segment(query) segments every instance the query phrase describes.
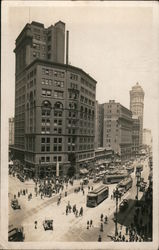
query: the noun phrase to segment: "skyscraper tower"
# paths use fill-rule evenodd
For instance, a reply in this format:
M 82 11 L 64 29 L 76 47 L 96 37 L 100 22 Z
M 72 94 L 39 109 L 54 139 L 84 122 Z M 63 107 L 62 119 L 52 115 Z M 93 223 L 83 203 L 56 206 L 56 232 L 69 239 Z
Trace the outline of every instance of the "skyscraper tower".
M 142 139 L 143 135 L 142 137 L 143 131 L 143 119 L 144 103 L 144 92 L 142 88 L 139 84 L 138 81 L 135 86 L 133 86 L 131 91 L 130 92 L 130 110 L 131 110 L 133 115 L 137 115 L 139 119 L 140 123 L 140 127 L 139 140 L 139 146 L 143 145 L 142 144 Z

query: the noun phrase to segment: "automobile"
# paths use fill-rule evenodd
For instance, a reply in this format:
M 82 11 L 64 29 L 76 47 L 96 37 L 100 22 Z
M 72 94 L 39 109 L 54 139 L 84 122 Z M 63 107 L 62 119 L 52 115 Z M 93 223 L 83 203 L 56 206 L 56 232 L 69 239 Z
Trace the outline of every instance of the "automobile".
M 120 209 L 118 210 L 123 211 L 128 208 L 128 201 L 129 200 L 125 199 L 120 203 L 119 208 Z
M 141 182 L 140 185 L 139 191 L 144 192 L 146 187 L 147 182 L 146 184 L 146 182 Z
M 45 219 L 43 223 L 43 226 L 45 231 L 48 230 L 53 230 L 53 220 L 51 219 Z
M 25 180 L 24 176 L 19 175 L 21 176 L 18 177 L 21 182 L 24 182 Z
M 89 179 L 93 179 L 94 178 L 93 175 L 89 175 Z
M 118 189 L 118 193 L 119 192 L 121 196 L 123 196 L 125 192 L 125 188 L 123 188 L 119 187 Z
M 93 183 L 96 183 L 100 181 L 102 179 L 100 177 L 96 177 L 95 179 L 94 177 Z
M 83 180 L 83 184 L 86 185 L 89 183 L 89 179 L 88 178 L 84 178 Z
M 52 195 L 56 195 L 56 190 L 54 188 L 52 191 Z
M 8 241 L 13 241 L 17 242 L 20 241 L 20 242 L 24 241 L 25 237 L 24 233 L 23 232 L 23 228 L 21 227 L 15 227 L 12 225 L 9 226 L 8 237 Z
M 11 201 L 11 206 L 14 210 L 18 209 L 22 209 L 21 208 L 19 204 L 17 199 L 15 199 Z

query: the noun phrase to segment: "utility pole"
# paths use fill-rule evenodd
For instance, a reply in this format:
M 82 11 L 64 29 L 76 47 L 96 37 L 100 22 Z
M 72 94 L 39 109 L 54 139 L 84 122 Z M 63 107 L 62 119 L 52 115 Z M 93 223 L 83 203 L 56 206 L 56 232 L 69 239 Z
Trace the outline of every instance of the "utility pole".
M 137 181 L 136 185 L 137 187 L 137 196 L 136 194 L 137 201 L 137 205 L 138 203 L 138 189 L 140 185 L 140 183 L 141 173 L 139 172 L 136 173 Z
M 118 234 L 117 220 L 118 218 L 117 219 L 118 209 L 118 199 L 120 194 L 118 190 L 118 189 L 117 187 L 114 194 L 116 201 L 116 211 L 115 216 L 116 214 L 115 219 L 115 236 L 119 235 Z

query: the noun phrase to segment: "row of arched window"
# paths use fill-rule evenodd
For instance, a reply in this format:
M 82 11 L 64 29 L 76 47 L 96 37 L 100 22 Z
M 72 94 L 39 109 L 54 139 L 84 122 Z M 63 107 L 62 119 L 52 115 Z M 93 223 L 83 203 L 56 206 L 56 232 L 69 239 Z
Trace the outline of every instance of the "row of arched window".
M 83 113 L 87 113 L 89 115 L 93 115 L 94 117 L 94 110 L 92 110 L 86 107 L 85 108 L 82 106 L 81 105 L 80 112 Z M 52 107 L 51 108 L 51 104 L 48 100 L 44 100 L 42 103 L 42 109 L 51 109 Z M 63 104 L 60 102 L 56 102 L 54 105 L 54 109 L 63 109 Z M 69 103 L 69 108 L 72 109 L 77 109 L 77 104 L 75 103 Z M 35 101 L 32 100 L 34 99 L 30 100 L 30 108 L 33 107 L 35 107 Z M 29 102 L 27 105 L 27 109 L 29 109 Z

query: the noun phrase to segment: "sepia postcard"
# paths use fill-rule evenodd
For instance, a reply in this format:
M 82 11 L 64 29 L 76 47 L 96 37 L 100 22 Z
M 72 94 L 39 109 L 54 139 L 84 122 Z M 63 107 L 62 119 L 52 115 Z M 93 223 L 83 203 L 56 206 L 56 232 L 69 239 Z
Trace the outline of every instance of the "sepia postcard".
M 1 180 L 0 249 L 150 249 L 155 250 L 159 249 L 159 173 L 158 169 L 159 157 L 159 12 L 159 6 L 158 1 L 2 1 L 1 63 Z

